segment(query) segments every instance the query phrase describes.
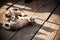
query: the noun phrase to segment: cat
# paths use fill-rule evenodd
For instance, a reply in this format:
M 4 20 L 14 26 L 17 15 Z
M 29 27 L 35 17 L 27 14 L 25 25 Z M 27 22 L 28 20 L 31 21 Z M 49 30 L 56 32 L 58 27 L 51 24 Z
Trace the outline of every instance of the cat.
M 11 9 L 5 12 L 5 18 L 6 22 L 3 23 L 3 27 L 8 30 L 14 30 L 19 29 L 29 24 L 30 23 L 34 22 L 34 18 L 26 16 L 22 16 L 23 15 L 19 12 L 18 13 L 19 9 L 18 11 L 13 11 L 15 10 Z M 18 18 L 16 18 L 17 15 Z M 18 15 L 22 15 L 20 16 Z M 12 17 L 14 18 L 11 18 Z

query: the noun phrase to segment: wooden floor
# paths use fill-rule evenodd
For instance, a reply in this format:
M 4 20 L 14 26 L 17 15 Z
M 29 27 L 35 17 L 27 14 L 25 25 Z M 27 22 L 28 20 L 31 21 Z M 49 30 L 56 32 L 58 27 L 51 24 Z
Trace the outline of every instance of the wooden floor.
M 16 8 L 14 7 L 20 8 L 22 13 L 26 14 L 32 17 L 36 17 L 35 22 L 35 23 L 32 24 L 34 25 L 29 25 L 25 27 L 18 31 L 8 31 L 4 29 L 0 29 L 0 40 L 60 40 L 59 37 L 60 39 L 60 4 L 59 0 L 34 0 L 33 2 L 29 3 L 26 4 L 26 2 L 25 4 L 23 0 L 13 0 L 15 1 L 10 1 L 5 4 L 0 8 L 0 12 L 4 12 L 2 11 L 7 10 L 11 8 Z M 1 18 L 0 17 L 0 19 L 1 19 Z

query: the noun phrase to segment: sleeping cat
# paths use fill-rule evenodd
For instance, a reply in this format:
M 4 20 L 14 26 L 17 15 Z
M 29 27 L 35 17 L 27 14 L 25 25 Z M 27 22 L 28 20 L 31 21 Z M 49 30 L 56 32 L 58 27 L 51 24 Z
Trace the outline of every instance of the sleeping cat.
M 3 28 L 7 29 L 7 30 L 16 30 L 21 28 L 27 25 L 30 23 L 34 22 L 34 18 L 26 16 L 24 17 L 24 16 L 22 16 L 22 14 L 19 12 L 18 11 L 15 11 L 13 9 L 11 9 L 5 12 L 5 19 L 6 21 L 3 22 Z M 21 16 L 20 16 L 21 15 Z M 3 18 L 4 19 L 4 18 Z

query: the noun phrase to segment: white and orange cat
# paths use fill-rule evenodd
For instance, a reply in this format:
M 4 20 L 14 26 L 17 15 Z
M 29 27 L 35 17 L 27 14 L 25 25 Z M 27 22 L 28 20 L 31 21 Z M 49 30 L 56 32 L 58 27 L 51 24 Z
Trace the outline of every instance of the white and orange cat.
M 25 16 L 27 17 L 23 17 L 23 15 L 20 11 L 16 9 L 16 11 L 12 9 L 9 10 L 4 12 L 0 14 L 0 19 L 1 17 L 0 22 L 1 23 L 3 24 L 3 28 L 7 29 L 8 30 L 13 29 L 11 30 L 15 30 L 23 27 L 27 25 L 32 22 L 34 22 L 34 18 L 30 17 Z

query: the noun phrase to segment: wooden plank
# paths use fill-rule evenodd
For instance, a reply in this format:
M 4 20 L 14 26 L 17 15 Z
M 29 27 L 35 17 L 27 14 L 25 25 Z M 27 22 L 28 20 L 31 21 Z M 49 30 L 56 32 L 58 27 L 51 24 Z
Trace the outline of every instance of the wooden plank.
M 50 18 L 49 20 L 52 20 L 53 15 L 55 18 L 54 17 L 52 22 L 57 23 L 55 24 L 60 24 L 60 4 L 59 6 L 54 13 Z M 55 39 L 53 40 L 60 40 L 60 28 L 58 32 L 56 35 Z M 55 15 L 54 16 L 54 14 L 55 14 Z
M 33 5 L 26 5 L 25 9 L 27 10 L 23 10 L 25 14 L 26 14 L 33 17 L 33 16 L 36 12 L 43 4 L 44 3 L 48 0 L 35 0 L 34 3 L 29 3 Z
M 25 4 L 23 0 L 20 0 L 20 1 L 13 5 L 12 8 L 20 8 L 21 9 L 25 7 Z
M 49 0 L 46 2 L 47 3 L 43 5 L 35 15 L 37 18 L 44 20 L 48 19 L 47 18 L 53 10 L 59 1 L 57 0 Z
M 9 40 L 9 38 L 16 32 L 9 31 L 2 29 L 0 31 L 0 40 Z
M 4 11 L 10 6 L 14 3 L 12 3 L 13 1 L 7 1 L 6 4 L 3 5 L 0 9 L 0 13 Z M 15 2 L 17 0 L 14 1 Z
M 43 26 L 38 32 L 33 39 L 34 40 L 53 40 L 56 34 L 59 29 L 60 26 L 52 23 L 46 22 Z
M 60 26 L 60 25 L 59 25 L 55 23 L 54 24 L 55 20 L 54 22 L 49 22 L 47 21 L 38 32 L 33 39 L 34 40 L 53 40 L 54 39 L 56 35 L 58 30 L 59 30 Z M 60 7 L 60 6 L 59 6 L 52 15 L 55 13 L 56 13 L 54 17 L 53 15 L 54 19 L 53 17 L 52 19 L 56 20 L 57 23 L 59 19 L 60 20 L 60 16 L 58 15 L 60 12 L 59 13 L 60 8 L 59 10 Z M 58 19 L 55 18 L 59 17 L 58 18 Z M 52 5 L 52 4 L 51 3 L 51 5 Z M 59 22 L 60 22 L 60 21 L 59 21 Z
M 56 24 L 60 25 L 60 4 L 59 6 L 52 15 L 49 19 L 48 21 Z
M 54 40 L 60 40 L 60 28 L 59 30 Z

